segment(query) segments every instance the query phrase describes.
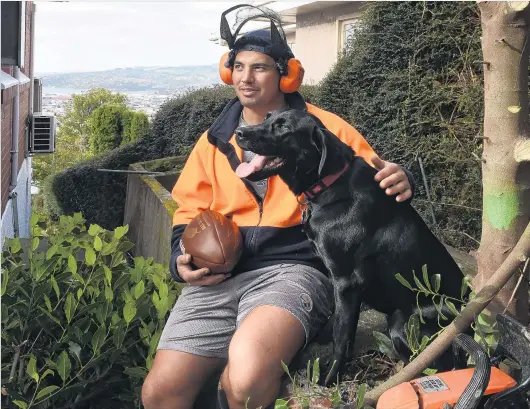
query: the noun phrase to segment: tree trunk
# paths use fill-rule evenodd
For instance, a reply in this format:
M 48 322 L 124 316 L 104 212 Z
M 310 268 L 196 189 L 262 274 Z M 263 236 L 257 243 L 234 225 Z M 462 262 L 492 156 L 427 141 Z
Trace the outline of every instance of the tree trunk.
M 479 8 L 481 13 L 482 31 L 482 44 L 484 71 L 484 142 L 482 170 L 483 174 L 483 221 L 481 243 L 477 253 L 478 273 L 474 281 L 475 291 L 480 290 L 505 259 L 517 242 L 530 219 L 530 165 L 527 149 L 530 136 L 528 85 L 530 38 L 530 2 L 518 2 L 479 2 Z M 513 300 L 508 307 L 508 312 L 524 324 L 528 323 L 529 308 L 528 301 L 528 283 L 527 279 L 519 280 L 520 274 L 516 274 L 501 291 L 489 308 L 493 314 L 503 311 L 515 290 L 518 280 L 520 284 Z

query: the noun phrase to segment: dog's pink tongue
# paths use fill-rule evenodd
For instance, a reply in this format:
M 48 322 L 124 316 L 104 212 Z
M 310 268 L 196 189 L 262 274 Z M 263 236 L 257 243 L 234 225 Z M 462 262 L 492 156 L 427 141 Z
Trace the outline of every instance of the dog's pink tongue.
M 262 169 L 265 165 L 267 158 L 266 156 L 256 155 L 249 163 L 245 162 L 240 164 L 236 170 L 236 175 L 242 178 L 247 177 L 251 174 Z

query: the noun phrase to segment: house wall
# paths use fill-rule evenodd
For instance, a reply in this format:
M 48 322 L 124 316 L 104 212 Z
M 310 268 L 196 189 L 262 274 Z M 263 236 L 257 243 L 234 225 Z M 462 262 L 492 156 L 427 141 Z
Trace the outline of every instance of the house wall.
M 316 11 L 297 15 L 296 40 L 296 56 L 301 62 L 305 69 L 304 83 L 309 84 L 316 84 L 323 78 L 336 62 L 339 51 L 339 19 L 350 18 L 354 17 L 360 10 L 362 3 L 358 2 L 356 3 L 350 3 Z
M 14 98 L 16 91 L 16 87 L 12 87 L 2 91 L 2 99 L 1 116 L 2 120 L 1 129 L 2 134 L 1 165 L 1 209 L 2 215 L 7 205 L 9 189 L 11 181 L 11 160 L 12 138 L 12 119 Z M 18 149 L 18 171 L 20 172 L 23 166 L 27 149 L 27 145 L 26 134 L 28 125 L 29 109 L 29 100 L 30 84 L 27 83 L 20 86 L 20 95 Z
M 30 237 L 30 227 L 29 222 L 31 215 L 31 173 L 32 169 L 31 158 L 26 158 L 22 164 L 17 179 L 17 185 L 14 191 L 17 195 L 16 202 L 18 217 L 18 236 L 25 238 Z M 14 200 L 10 199 L 6 204 L 2 217 L 0 243 L 0 248 L 3 248 L 4 241 L 6 237 L 14 237 Z
M 20 93 L 19 102 L 18 164 L 17 185 L 15 191 L 17 195 L 17 204 L 19 229 L 18 236 L 29 237 L 29 220 L 31 213 L 31 158 L 26 158 L 28 146 L 27 136 L 28 120 L 30 112 L 29 102 L 30 98 L 30 82 L 19 86 Z M 0 239 L 2 247 L 6 236 L 12 237 L 14 233 L 13 213 L 14 207 L 12 201 L 9 197 L 9 187 L 11 183 L 11 160 L 12 140 L 12 121 L 14 98 L 18 87 L 15 86 L 2 90 L 1 121 L 1 157 L 0 203 L 2 218 L 1 235 Z M 32 2 L 25 2 L 25 52 L 24 65 L 20 70 L 27 77 L 31 78 L 31 12 L 33 6 Z M 14 66 L 2 66 L 2 70 L 14 77 Z

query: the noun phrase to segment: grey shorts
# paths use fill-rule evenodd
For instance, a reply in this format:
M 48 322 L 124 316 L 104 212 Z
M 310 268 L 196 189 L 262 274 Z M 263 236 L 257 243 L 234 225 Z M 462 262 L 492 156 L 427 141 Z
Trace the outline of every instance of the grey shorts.
M 235 275 L 214 286 L 188 286 L 184 287 L 171 312 L 160 339 L 158 349 L 180 351 L 208 357 L 227 358 L 229 344 L 233 334 L 248 314 L 256 307 L 266 305 L 277 306 L 289 312 L 299 320 L 304 328 L 306 336 L 305 340 L 306 344 L 314 337 L 330 316 L 333 303 L 333 290 L 329 278 L 314 268 L 298 264 L 279 264 Z

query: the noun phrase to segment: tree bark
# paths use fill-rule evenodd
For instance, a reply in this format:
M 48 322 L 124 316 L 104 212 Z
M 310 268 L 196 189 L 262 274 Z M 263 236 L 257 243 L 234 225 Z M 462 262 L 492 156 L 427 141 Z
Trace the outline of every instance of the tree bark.
M 530 164 L 526 150 L 530 136 L 529 121 L 528 77 L 530 41 L 530 8 L 528 2 L 479 2 L 482 26 L 482 46 L 484 65 L 484 141 L 482 170 L 483 174 L 483 214 L 481 243 L 477 253 L 478 273 L 473 282 L 476 291 L 480 290 L 502 263 L 516 244 L 530 218 Z M 524 324 L 528 324 L 528 280 L 522 280 L 513 300 L 508 307 L 508 313 L 515 317 Z M 488 308 L 494 315 L 505 308 L 516 286 L 519 277 L 514 276 L 501 291 Z

